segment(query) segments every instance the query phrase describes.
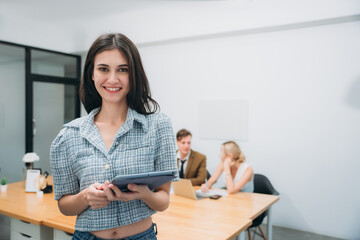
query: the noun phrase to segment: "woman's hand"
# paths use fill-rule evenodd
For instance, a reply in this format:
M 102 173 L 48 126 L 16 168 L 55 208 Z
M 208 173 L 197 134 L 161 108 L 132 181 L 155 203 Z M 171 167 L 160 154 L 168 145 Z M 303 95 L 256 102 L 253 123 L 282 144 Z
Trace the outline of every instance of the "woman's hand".
M 230 167 L 231 166 L 233 161 L 232 160 L 230 157 L 226 157 L 224 161 L 224 170 L 226 167 Z
M 152 193 L 149 189 L 147 185 L 128 184 L 128 188 L 131 192 L 121 192 L 119 188 L 108 181 L 106 181 L 103 186 L 102 186 L 106 195 L 108 200 L 111 201 L 128 201 L 136 199 L 141 199 Z
M 169 193 L 170 189 L 170 182 L 164 184 L 156 189 L 154 192 L 149 189 L 147 185 L 128 184 L 128 188 L 131 192 L 121 192 L 119 188 L 107 181 L 102 185 L 102 187 L 109 201 L 129 201 L 137 199 L 140 199 L 152 209 L 156 211 L 162 211 L 168 208 L 170 199 Z
M 90 185 L 86 191 L 86 199 L 88 202 L 88 203 L 93 210 L 98 209 L 106 207 L 110 202 L 107 197 L 104 191 L 103 190 L 102 184 L 98 183 L 93 183 L 95 184 Z
M 204 183 L 204 184 L 201 185 L 201 191 L 205 193 L 205 191 L 206 193 L 209 189 L 208 185 Z

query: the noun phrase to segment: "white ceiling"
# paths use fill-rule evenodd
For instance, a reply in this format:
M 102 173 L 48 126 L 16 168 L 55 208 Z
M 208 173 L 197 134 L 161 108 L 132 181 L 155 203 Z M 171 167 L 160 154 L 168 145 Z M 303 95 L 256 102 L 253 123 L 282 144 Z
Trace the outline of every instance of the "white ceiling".
M 60 51 L 71 52 L 85 51 L 89 45 L 100 33 L 109 32 L 121 32 L 131 36 L 131 40 L 143 42 L 152 39 L 159 39 L 158 35 L 165 32 L 166 36 L 176 37 L 177 34 L 168 34 L 169 27 L 176 29 L 177 33 L 181 33 L 180 28 L 189 29 L 188 25 L 198 22 L 204 22 L 209 25 L 204 18 L 204 14 L 209 14 L 209 9 L 216 12 L 223 3 L 232 4 L 247 3 L 254 0 L 105 0 L 101 1 L 95 0 L 64 0 L 60 1 L 42 0 L 0 0 L 0 40 Z M 197 21 L 199 15 L 203 17 L 202 21 Z M 192 21 L 194 17 L 196 21 Z
M 153 44 L 180 39 L 231 33 L 242 31 L 316 21 L 356 15 L 360 16 L 360 0 L 229 0 L 87 0 L 64 0 L 60 1 L 42 0 L 0 0 L 0 40 L 70 53 L 86 51 L 94 39 L 100 34 L 107 32 L 121 32 L 128 36 L 137 44 Z
M 82 19 L 97 18 L 103 16 L 129 11 L 136 9 L 141 9 L 160 1 L 142 0 L 108 0 L 104 1 L 92 0 L 65 0 L 59 1 L 37 0 L 33 1 L 23 0 L 0 0 L 0 11 L 1 15 L 13 15 L 23 18 L 31 18 L 31 20 L 46 21 L 60 21 L 65 18 L 73 18 Z
M 176 4 L 189 4 L 199 2 L 210 2 L 233 1 L 235 0 L 106 0 L 102 1 L 96 0 L 63 0 L 59 1 L 43 0 L 35 0 L 31 1 L 25 0 L 0 0 L 0 11 L 1 15 L 15 15 L 24 18 L 30 18 L 33 20 L 44 21 L 60 21 L 67 18 L 87 19 L 91 18 L 91 19 L 109 15 L 141 10 L 158 5 L 171 5 L 176 6 Z

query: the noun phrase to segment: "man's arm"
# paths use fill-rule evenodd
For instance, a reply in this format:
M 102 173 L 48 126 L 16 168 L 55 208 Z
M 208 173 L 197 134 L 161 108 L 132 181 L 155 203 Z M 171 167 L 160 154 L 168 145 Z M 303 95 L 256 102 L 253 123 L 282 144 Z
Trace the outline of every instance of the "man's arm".
M 197 174 L 195 178 L 189 178 L 191 181 L 193 186 L 199 186 L 204 183 L 207 176 L 206 161 L 206 156 L 202 155 L 201 156 L 201 157 L 199 165 L 197 172 Z

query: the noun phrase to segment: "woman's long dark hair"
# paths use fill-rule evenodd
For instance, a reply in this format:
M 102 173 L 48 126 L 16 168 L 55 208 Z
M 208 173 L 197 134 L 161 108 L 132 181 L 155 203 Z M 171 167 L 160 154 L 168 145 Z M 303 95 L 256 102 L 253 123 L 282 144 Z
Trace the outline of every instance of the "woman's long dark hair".
M 101 52 L 107 50 L 118 49 L 126 55 L 128 62 L 129 76 L 130 90 L 127 96 L 127 102 L 129 107 L 139 113 L 147 115 L 148 114 L 154 113 L 160 109 L 159 105 L 155 100 L 151 98 L 151 94 L 148 80 L 143 67 L 140 55 L 134 43 L 124 35 L 119 33 L 114 34 L 104 34 L 97 38 L 90 48 L 87 55 L 85 62 L 83 76 L 80 86 L 80 99 L 88 113 L 94 109 L 101 106 L 102 102 L 102 98 L 97 91 L 92 77 L 94 69 L 94 60 L 96 55 Z

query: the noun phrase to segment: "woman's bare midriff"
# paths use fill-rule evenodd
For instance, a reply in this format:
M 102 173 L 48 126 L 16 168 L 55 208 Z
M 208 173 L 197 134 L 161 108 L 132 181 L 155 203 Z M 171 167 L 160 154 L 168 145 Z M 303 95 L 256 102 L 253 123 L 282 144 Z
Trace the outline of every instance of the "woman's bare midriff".
M 96 231 L 90 232 L 94 235 L 100 238 L 109 239 L 116 239 L 123 238 L 137 234 L 145 231 L 149 229 L 152 225 L 152 218 L 150 217 L 135 223 L 110 229 L 103 230 L 99 231 Z

